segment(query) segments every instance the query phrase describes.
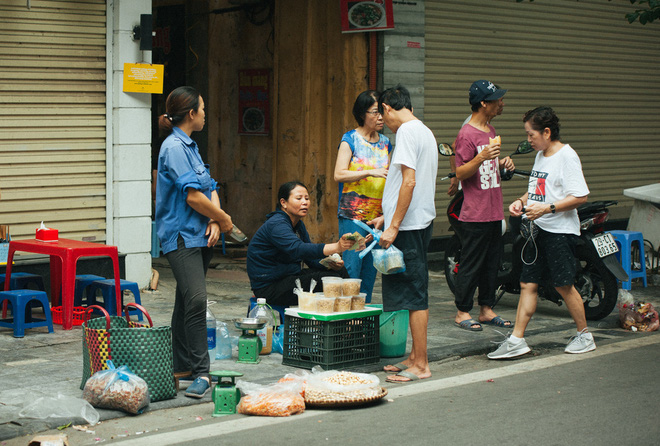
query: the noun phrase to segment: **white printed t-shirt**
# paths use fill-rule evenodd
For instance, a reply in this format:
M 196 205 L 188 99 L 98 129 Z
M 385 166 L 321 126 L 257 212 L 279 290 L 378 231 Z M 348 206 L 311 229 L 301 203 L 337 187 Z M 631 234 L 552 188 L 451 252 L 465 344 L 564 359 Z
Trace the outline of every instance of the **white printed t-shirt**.
M 415 230 L 424 229 L 431 224 L 436 215 L 435 204 L 435 191 L 438 162 L 438 156 L 436 139 L 430 129 L 419 120 L 415 119 L 402 124 L 396 132 L 396 144 L 391 156 L 392 157 L 383 193 L 382 206 L 385 219 L 384 230 L 390 226 L 397 204 L 402 181 L 402 165 L 415 170 L 415 179 L 416 183 L 410 205 L 400 226 L 399 230 Z
M 589 190 L 583 174 L 580 160 L 576 152 L 566 143 L 559 151 L 549 157 L 545 157 L 542 151 L 537 153 L 531 176 L 529 180 L 528 193 L 528 204 L 533 202 L 546 204 L 556 202 L 569 196 L 580 197 L 589 195 Z M 580 235 L 580 223 L 577 208 L 569 211 L 552 214 L 546 214 L 535 221 L 540 228 L 547 232 Z

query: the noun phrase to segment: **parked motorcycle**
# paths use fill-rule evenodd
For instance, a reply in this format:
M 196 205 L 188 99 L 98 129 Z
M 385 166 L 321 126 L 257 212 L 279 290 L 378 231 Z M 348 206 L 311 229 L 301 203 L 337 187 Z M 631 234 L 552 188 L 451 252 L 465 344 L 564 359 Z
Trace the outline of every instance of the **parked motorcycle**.
M 628 280 L 627 274 L 615 257 L 618 247 L 610 233 L 603 233 L 604 223 L 609 219 L 609 206 L 616 205 L 617 201 L 597 201 L 586 203 L 578 208 L 581 231 L 576 249 L 577 272 L 574 285 L 582 297 L 587 320 L 599 320 L 609 315 L 616 305 L 618 290 L 617 279 L 624 281 Z M 520 294 L 520 275 L 522 271 L 525 245 L 525 240 L 520 234 L 521 217 L 510 217 L 508 234 L 503 223 L 504 240 L 509 242 L 503 245 L 503 254 L 499 272 L 495 303 L 497 304 L 505 293 Z M 447 216 L 454 234 L 449 241 L 445 250 L 444 269 L 447 283 L 454 294 L 456 276 L 460 267 L 461 246 L 459 235 L 461 223 L 458 219 L 463 201 L 463 194 L 460 190 L 450 202 L 447 209 Z M 562 306 L 562 299 L 553 286 L 546 282 L 539 284 L 538 296 Z M 516 169 L 512 171 L 502 171 L 501 179 L 506 182 L 515 176 L 529 177 L 531 172 Z M 523 141 L 511 156 L 528 153 L 533 150 L 527 141 Z M 438 151 L 445 156 L 453 155 L 453 151 L 448 144 L 440 144 Z M 442 179 L 452 178 L 456 174 L 450 174 Z

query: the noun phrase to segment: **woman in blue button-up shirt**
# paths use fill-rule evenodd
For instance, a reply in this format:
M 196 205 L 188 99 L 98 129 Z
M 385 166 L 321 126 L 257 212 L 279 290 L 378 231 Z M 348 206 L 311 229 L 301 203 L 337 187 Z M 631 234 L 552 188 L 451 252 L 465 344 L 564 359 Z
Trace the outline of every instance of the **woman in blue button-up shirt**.
M 203 129 L 205 122 L 204 100 L 194 88 L 185 86 L 175 89 L 168 97 L 166 103 L 167 114 L 161 117 L 159 124 L 172 132 L 162 144 L 159 156 L 156 195 L 156 218 L 159 240 L 177 281 L 175 304 L 172 319 L 174 372 L 191 372 L 194 380 L 186 392 L 186 396 L 201 398 L 210 388 L 210 362 L 207 347 L 206 315 L 207 297 L 205 280 L 206 272 L 213 255 L 213 248 L 222 233 L 231 231 L 233 224 L 230 216 L 221 209 L 215 181 L 210 175 L 208 166 L 203 163 L 197 145 L 191 138 L 192 133 Z

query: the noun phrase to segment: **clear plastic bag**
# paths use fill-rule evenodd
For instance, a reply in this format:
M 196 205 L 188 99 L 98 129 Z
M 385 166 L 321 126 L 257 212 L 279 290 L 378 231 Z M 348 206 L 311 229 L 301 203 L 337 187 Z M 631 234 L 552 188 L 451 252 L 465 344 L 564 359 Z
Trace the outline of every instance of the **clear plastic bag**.
M 302 382 L 298 380 L 289 381 L 281 383 L 271 384 L 266 386 L 239 380 L 237 386 L 243 394 L 237 407 L 237 412 L 243 414 L 250 415 L 280 417 L 289 416 L 304 412 L 305 406 L 304 400 L 301 394 L 302 388 Z
M 632 301 L 632 295 L 628 294 L 630 298 L 626 296 L 622 297 L 620 293 L 617 305 L 619 312 L 619 317 L 621 325 L 624 329 L 634 331 L 642 331 L 646 332 L 655 331 L 660 328 L 660 322 L 658 313 L 655 309 L 652 304 L 639 301 Z
M 312 374 L 306 378 L 305 391 L 305 401 L 324 402 L 336 402 L 349 401 L 357 399 L 370 398 L 379 395 L 381 392 L 380 380 L 376 375 L 333 370 L 329 371 L 323 371 L 323 369 L 317 366 L 312 369 Z
M 376 269 L 383 274 L 394 274 L 406 271 L 406 269 L 402 252 L 392 244 L 388 249 L 376 249 L 372 251 L 373 260 L 373 264 Z
M 110 369 L 97 372 L 88 379 L 83 390 L 83 398 L 93 406 L 98 408 L 115 409 L 121 410 L 133 414 L 140 414 L 150 402 L 148 387 L 144 380 L 131 372 L 129 368 L 125 365 L 115 369 L 111 361 L 107 361 Z
M 98 412 L 86 401 L 80 398 L 71 397 L 58 393 L 57 397 L 43 396 L 35 399 L 20 410 L 18 416 L 22 418 L 32 418 L 36 419 L 61 418 L 74 419 L 81 418 L 91 425 L 98 423 L 100 417 Z

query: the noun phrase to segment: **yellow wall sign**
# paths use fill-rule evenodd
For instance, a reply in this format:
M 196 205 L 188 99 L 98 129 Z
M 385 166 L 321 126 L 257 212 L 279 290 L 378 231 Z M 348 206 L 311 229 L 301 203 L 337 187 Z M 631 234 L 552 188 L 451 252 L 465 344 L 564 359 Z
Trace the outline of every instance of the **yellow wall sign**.
M 123 92 L 150 93 L 163 94 L 164 72 L 164 65 L 160 64 L 138 64 L 124 63 Z

